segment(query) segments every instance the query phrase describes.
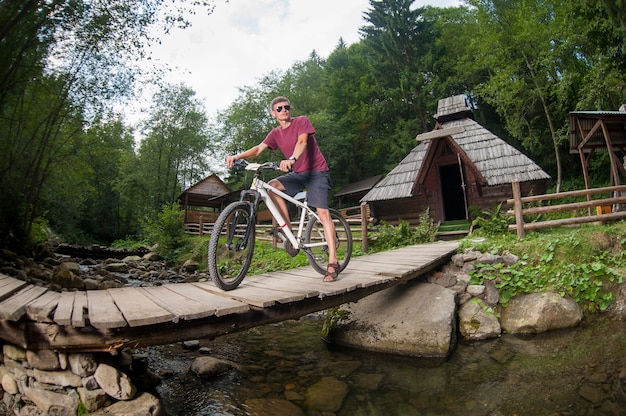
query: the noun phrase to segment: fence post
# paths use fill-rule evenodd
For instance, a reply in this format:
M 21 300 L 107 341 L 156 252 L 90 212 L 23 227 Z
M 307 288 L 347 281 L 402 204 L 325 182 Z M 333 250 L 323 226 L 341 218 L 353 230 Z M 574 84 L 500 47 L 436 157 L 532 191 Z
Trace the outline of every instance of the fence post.
M 199 236 L 202 237 L 203 235 L 204 228 L 203 217 L 201 214 L 199 217 Z
M 362 252 L 366 254 L 368 247 L 368 236 L 367 231 L 368 224 L 367 211 L 367 203 L 366 205 L 365 203 L 360 205 L 361 211 L 361 218 L 362 240 Z
M 520 185 L 518 180 L 512 180 L 512 188 L 514 203 L 514 207 L 516 223 L 517 233 L 519 239 L 523 238 L 525 234 L 524 225 L 523 212 L 523 208 L 521 200 L 521 190 Z

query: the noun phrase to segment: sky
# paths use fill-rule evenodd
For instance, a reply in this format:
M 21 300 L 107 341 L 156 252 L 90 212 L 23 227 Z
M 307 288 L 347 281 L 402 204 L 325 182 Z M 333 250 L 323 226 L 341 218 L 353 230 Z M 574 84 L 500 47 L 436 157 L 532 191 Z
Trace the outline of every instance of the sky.
M 339 43 L 340 38 L 348 45 L 359 41 L 359 28 L 365 25 L 364 13 L 370 9 L 369 0 L 229 0 L 217 0 L 214 13 L 198 12 L 192 19 L 192 26 L 163 35 L 161 44 L 152 48 L 153 61 L 169 65 L 175 69 L 166 80 L 175 84 L 182 83 L 194 90 L 198 99 L 203 100 L 208 116 L 215 115 L 217 111 L 225 109 L 239 96 L 239 87 L 253 86 L 264 76 L 275 70 L 282 71 L 289 69 L 295 62 L 306 60 L 314 49 L 322 58 L 327 58 Z M 415 0 L 414 7 L 430 4 L 440 7 L 458 6 L 461 1 L 451 0 Z

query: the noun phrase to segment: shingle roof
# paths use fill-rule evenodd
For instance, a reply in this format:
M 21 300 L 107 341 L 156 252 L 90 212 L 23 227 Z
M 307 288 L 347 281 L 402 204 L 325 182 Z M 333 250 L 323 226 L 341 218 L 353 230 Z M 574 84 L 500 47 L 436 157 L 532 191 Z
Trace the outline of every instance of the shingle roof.
M 528 157 L 470 118 L 465 117 L 460 119 L 452 120 L 440 123 L 444 129 L 452 128 L 453 133 L 448 136 L 452 138 L 486 180 L 488 186 L 510 183 L 515 179 L 521 182 L 545 179 L 550 179 L 550 176 Z M 421 142 L 383 179 L 367 194 L 362 198 L 361 202 L 377 201 L 411 197 L 416 180 L 420 173 L 426 153 L 431 142 L 438 139 L 434 139 Z

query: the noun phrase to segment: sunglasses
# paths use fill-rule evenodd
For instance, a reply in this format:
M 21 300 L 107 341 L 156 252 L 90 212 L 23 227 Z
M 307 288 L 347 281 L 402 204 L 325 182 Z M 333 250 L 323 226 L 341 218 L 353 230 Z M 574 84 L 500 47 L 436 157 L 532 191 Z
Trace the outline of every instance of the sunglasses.
M 290 111 L 291 107 L 290 105 L 285 105 L 283 106 L 278 106 L 275 111 L 280 113 L 283 109 L 286 111 Z

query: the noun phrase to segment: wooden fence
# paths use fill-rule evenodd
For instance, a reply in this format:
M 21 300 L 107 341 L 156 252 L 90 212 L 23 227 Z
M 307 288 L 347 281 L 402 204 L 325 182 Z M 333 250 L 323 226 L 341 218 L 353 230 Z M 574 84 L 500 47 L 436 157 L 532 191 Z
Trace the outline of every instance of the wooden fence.
M 517 231 L 518 238 L 523 238 L 526 230 L 545 228 L 566 225 L 580 224 L 598 221 L 606 221 L 626 218 L 626 209 L 620 210 L 622 204 L 626 204 L 626 196 L 622 196 L 626 191 L 626 185 L 590 189 L 532 196 L 522 197 L 519 182 L 515 181 L 512 183 L 513 193 L 513 199 L 507 200 L 507 204 L 513 205 L 513 209 L 507 211 L 508 215 L 515 216 L 516 223 L 508 226 L 510 231 Z M 525 223 L 524 216 L 570 211 L 574 213 L 573 217 L 553 220 L 536 221 Z M 545 201 L 569 198 L 573 197 L 586 197 L 587 201 L 544 206 L 531 206 L 524 209 L 524 205 L 539 204 Z M 592 200 L 591 195 L 608 194 L 613 196 L 606 198 Z M 584 215 L 585 210 L 587 215 Z
M 359 206 L 344 208 L 338 210 L 346 219 L 350 225 L 353 236 L 353 241 L 362 241 L 362 251 L 367 252 L 367 233 L 369 214 L 370 212 L 368 204 Z M 213 227 L 213 222 L 203 222 L 203 217 L 201 216 L 198 222 L 189 222 L 184 224 L 186 233 L 201 236 L 210 234 Z M 273 241 L 274 249 L 276 245 L 276 239 L 265 232 L 275 225 L 267 221 L 271 219 L 271 215 L 267 215 L 259 218 L 261 220 L 257 227 L 257 240 Z M 292 222 L 292 225 L 298 226 L 298 222 Z

